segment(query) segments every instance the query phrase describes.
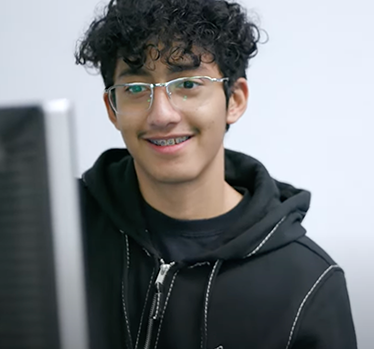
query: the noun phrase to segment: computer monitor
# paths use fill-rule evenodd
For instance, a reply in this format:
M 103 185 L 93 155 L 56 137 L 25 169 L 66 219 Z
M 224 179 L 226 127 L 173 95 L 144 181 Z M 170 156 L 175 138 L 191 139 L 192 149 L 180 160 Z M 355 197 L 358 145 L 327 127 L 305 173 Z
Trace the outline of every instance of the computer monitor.
M 88 349 L 88 327 L 87 323 L 83 253 L 81 240 L 79 207 L 74 169 L 73 143 L 70 118 L 72 111 L 69 102 L 64 99 L 41 104 L 7 107 L 0 107 L 0 349 Z

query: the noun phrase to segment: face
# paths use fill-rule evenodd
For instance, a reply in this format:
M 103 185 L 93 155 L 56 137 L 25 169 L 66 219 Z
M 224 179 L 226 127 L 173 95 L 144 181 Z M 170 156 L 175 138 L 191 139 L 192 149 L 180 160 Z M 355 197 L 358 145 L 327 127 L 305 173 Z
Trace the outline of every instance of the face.
M 196 180 L 211 169 L 216 167 L 219 162 L 223 163 L 223 141 L 226 129 L 226 124 L 232 124 L 238 120 L 245 110 L 248 94 L 246 80 L 239 78 L 228 109 L 222 81 L 213 83 L 209 88 L 209 97 L 205 99 L 203 103 L 189 110 L 177 109 L 171 102 L 164 87 L 155 87 L 153 103 L 150 109 L 142 114 L 132 115 L 128 114 L 124 115 L 115 113 L 111 107 L 106 93 L 104 97 L 110 120 L 121 133 L 128 149 L 134 159 L 136 169 L 139 180 L 144 179 L 155 183 L 172 184 L 186 183 Z M 140 71 L 132 72 L 127 64 L 119 59 L 115 73 L 115 84 L 140 82 L 151 83 L 161 83 L 182 77 L 207 76 L 214 78 L 223 78 L 216 64 L 212 63 L 206 64 L 202 63 L 197 69 L 174 72 L 166 65 L 160 61 L 152 62 L 152 68 L 147 63 Z M 160 146 L 160 144 L 180 142 L 187 138 L 184 142 L 172 145 Z

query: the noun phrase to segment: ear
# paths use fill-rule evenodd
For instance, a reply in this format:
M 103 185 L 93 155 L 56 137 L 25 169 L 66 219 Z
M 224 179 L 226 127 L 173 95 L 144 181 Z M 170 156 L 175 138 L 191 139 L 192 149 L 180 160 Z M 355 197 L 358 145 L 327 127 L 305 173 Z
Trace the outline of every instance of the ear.
M 244 113 L 247 108 L 247 104 L 249 95 L 249 91 L 247 81 L 245 78 L 239 78 L 235 83 L 232 89 L 232 94 L 230 98 L 229 103 L 227 115 L 227 124 L 231 125 L 238 121 Z
M 109 95 L 106 93 L 104 93 L 103 97 L 104 101 L 107 111 L 108 116 L 110 120 L 116 128 L 118 130 L 120 130 L 118 122 L 118 119 L 114 110 L 111 105 L 111 104 L 109 100 Z

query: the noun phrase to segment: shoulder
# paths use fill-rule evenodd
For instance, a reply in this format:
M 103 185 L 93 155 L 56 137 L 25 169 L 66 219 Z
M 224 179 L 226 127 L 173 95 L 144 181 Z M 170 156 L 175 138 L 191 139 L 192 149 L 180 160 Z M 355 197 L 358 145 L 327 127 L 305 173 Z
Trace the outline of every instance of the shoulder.
M 98 222 L 102 220 L 104 215 L 100 206 L 97 201 L 93 196 L 85 183 L 83 178 L 76 179 L 77 180 L 80 209 L 80 212 L 82 224 L 83 231 L 85 232 L 93 226 L 97 225 Z
M 246 262 L 247 267 L 246 272 L 250 278 L 251 271 L 259 275 L 259 279 L 263 279 L 266 274 L 268 284 L 275 289 L 282 287 L 286 298 L 291 298 L 296 302 L 302 302 L 306 295 L 314 294 L 325 281 L 330 280 L 336 280 L 336 278 L 330 278 L 332 275 L 339 274 L 339 278 L 344 277 L 344 273 L 340 266 L 329 256 L 327 252 L 306 236 L 300 238 L 284 246 L 265 254 L 260 255 L 252 260 Z
M 303 249 L 306 254 L 310 254 L 312 259 L 313 258 L 318 259 L 323 261 L 328 265 L 336 265 L 336 263 L 326 251 L 311 239 L 306 236 L 303 236 L 303 237 L 295 241 L 296 244 L 302 249 Z
M 303 297 L 299 299 L 299 304 L 290 333 L 287 348 L 291 347 L 302 348 L 311 340 L 320 343 L 321 347 L 345 349 L 356 349 L 357 345 L 345 275 L 342 269 L 322 248 L 309 238 L 303 237 L 294 244 L 305 253 L 305 260 L 315 261 L 316 264 L 320 265 L 318 272 L 309 282 L 308 288 L 304 293 Z
M 80 208 L 83 215 L 88 209 L 92 210 L 95 205 L 96 202 L 88 189 L 87 185 L 85 184 L 84 177 L 80 178 L 79 178 L 75 181 L 77 182 L 78 192 L 80 204 Z
M 285 248 L 284 257 L 287 261 L 285 261 L 294 277 L 299 279 L 304 285 L 304 293 L 315 292 L 317 286 L 329 279 L 331 275 L 337 273 L 344 276 L 344 272 L 340 266 L 335 261 L 325 250 L 311 239 L 306 236 L 303 236 L 295 241 Z
M 299 275 L 303 279 L 309 275 L 311 280 L 318 279 L 324 272 L 330 268 L 330 270 L 338 270 L 343 271 L 340 267 L 328 253 L 320 246 L 311 239 L 304 235 L 300 238 L 292 242 L 288 245 L 275 252 L 276 256 L 278 254 L 280 265 L 286 266 L 295 275 Z

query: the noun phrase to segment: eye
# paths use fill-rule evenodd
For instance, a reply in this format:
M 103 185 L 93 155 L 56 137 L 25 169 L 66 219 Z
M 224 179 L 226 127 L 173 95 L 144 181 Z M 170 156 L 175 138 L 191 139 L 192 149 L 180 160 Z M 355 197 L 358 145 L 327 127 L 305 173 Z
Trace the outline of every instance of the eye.
M 199 83 L 195 80 L 185 80 L 178 83 L 177 88 L 182 89 L 190 90 L 195 88 L 201 85 L 200 83 Z
M 191 89 L 195 87 L 197 84 L 193 81 L 188 80 L 190 81 L 185 81 L 182 83 L 183 87 L 183 88 L 187 89 Z
M 126 92 L 127 92 L 131 94 L 138 94 L 145 91 L 147 88 L 145 86 L 141 85 L 133 85 L 131 86 L 130 86 L 126 88 Z

